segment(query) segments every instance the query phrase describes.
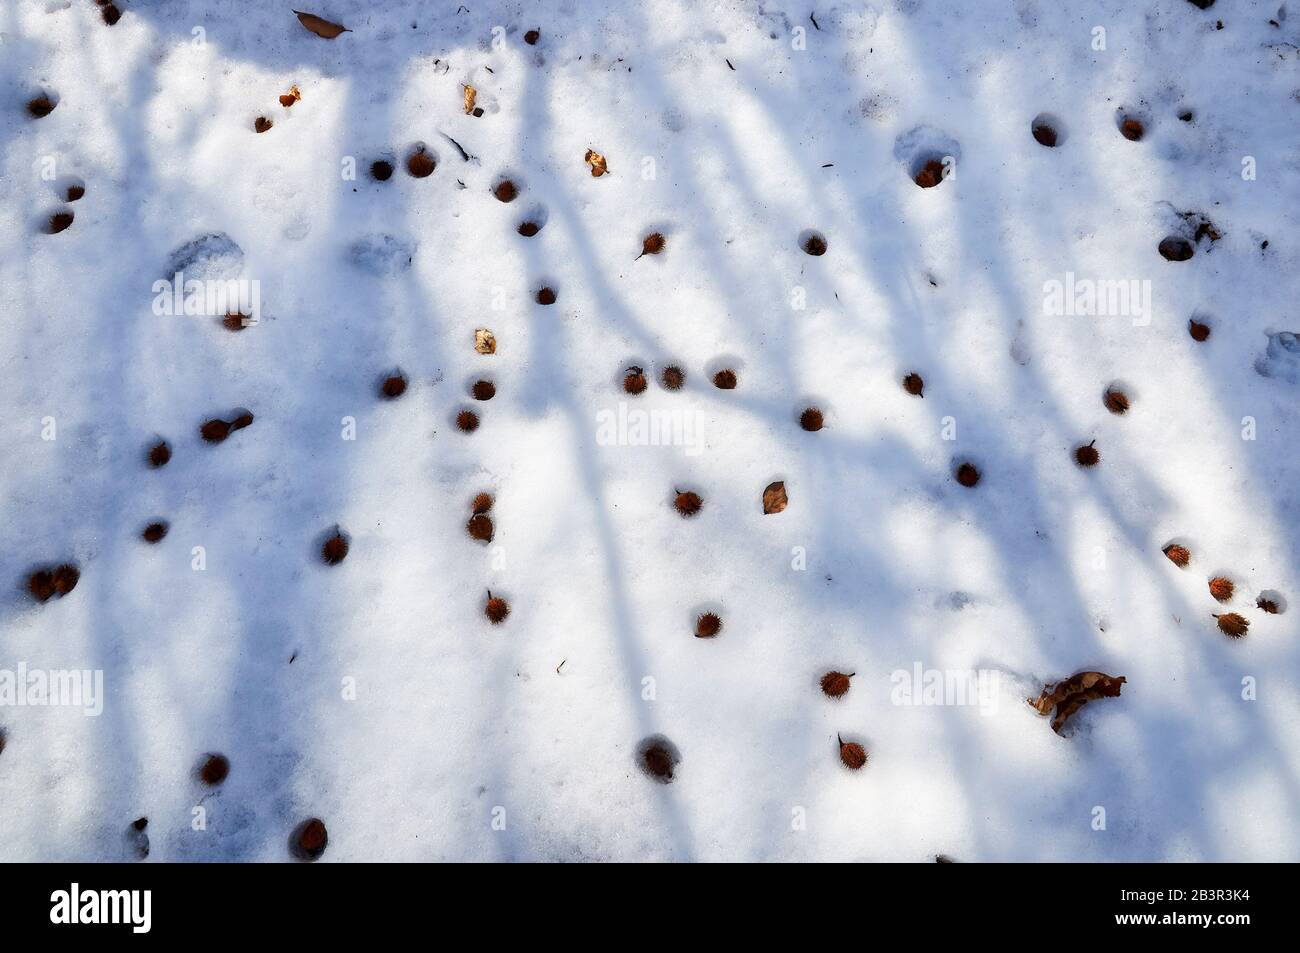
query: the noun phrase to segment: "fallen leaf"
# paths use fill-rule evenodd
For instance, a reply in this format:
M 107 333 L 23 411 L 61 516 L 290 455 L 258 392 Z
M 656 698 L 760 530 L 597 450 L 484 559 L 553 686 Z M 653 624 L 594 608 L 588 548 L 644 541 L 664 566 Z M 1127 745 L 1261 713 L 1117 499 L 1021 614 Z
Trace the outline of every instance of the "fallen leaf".
M 788 504 L 788 499 L 783 481 L 777 481 L 768 485 L 763 494 L 763 511 L 765 515 L 775 514 L 783 512 Z
M 342 25 L 324 19 L 314 14 L 297 11 L 293 11 L 303 26 L 317 36 L 328 39 L 333 39 L 345 32 L 352 32 Z
M 476 94 L 476 88 L 467 84 L 464 87 L 464 105 L 463 109 L 465 114 L 472 114 L 475 108 Z
M 1046 685 L 1037 700 L 1027 699 L 1028 703 L 1043 715 L 1047 715 L 1054 707 L 1056 711 L 1051 723 L 1053 730 L 1059 734 L 1066 721 L 1085 704 L 1089 701 L 1107 697 L 1119 697 L 1126 678 L 1110 676 L 1100 672 L 1090 671 L 1078 673 L 1054 685 Z
M 588 148 L 585 155 L 585 161 L 591 166 L 591 173 L 593 177 L 598 177 L 609 172 L 606 157 Z
M 287 93 L 279 97 L 280 104 L 285 107 L 291 107 L 296 102 L 301 100 L 302 96 L 299 87 L 294 84 Z
M 496 342 L 494 334 L 490 331 L 486 329 L 477 329 L 475 332 L 475 350 L 481 354 L 494 354 L 496 350 Z

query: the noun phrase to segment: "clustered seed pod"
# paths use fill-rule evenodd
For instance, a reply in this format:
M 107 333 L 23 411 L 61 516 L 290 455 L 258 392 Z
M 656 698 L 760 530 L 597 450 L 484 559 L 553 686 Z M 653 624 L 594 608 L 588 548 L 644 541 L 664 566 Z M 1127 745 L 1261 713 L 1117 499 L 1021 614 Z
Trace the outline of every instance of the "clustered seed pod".
M 801 428 L 809 432 L 816 432 L 822 429 L 824 425 L 824 417 L 822 412 L 819 408 L 813 407 L 809 407 L 802 412 L 799 420 Z
M 461 432 L 470 433 L 477 429 L 479 425 L 479 418 L 475 413 L 469 410 L 461 410 L 456 417 L 456 425 Z
M 538 223 L 531 221 L 523 221 L 517 226 L 517 231 L 521 236 L 528 237 L 533 237 L 539 232 L 541 227 Z
M 657 779 L 667 782 L 672 780 L 674 767 L 671 753 L 662 744 L 653 744 L 645 749 L 642 754 L 643 763 L 648 773 Z
M 1170 561 L 1180 568 L 1186 568 L 1190 561 L 1191 555 L 1190 551 L 1184 546 L 1177 544 L 1170 544 L 1163 549 L 1163 552 Z
M 820 681 L 822 691 L 829 697 L 838 698 L 847 693 L 850 687 L 850 680 L 855 673 L 846 674 L 836 671 L 830 671 L 823 675 Z
M 150 544 L 154 544 L 162 540 L 166 535 L 168 531 L 168 524 L 165 522 L 153 522 L 146 526 L 142 533 L 142 538 Z
M 392 176 L 394 169 L 392 164 L 385 160 L 375 160 L 370 167 L 371 174 L 374 179 L 381 182 L 388 181 Z
M 75 216 L 73 212 L 69 210 L 65 210 L 56 213 L 51 216 L 48 222 L 47 230 L 49 234 L 57 234 L 67 229 L 73 223 Z
M 390 400 L 395 399 L 403 395 L 407 388 L 407 380 L 403 376 L 395 374 L 387 377 L 383 381 L 380 389 L 382 397 Z
M 535 45 L 540 38 L 540 32 L 536 29 L 531 29 L 524 34 L 524 41 L 529 45 Z
M 494 196 L 502 203 L 510 203 L 518 196 L 518 190 L 515 184 L 510 179 L 504 179 L 495 188 L 493 192 Z
M 1139 141 L 1143 138 L 1145 130 L 1142 122 L 1135 118 L 1127 117 L 1121 123 L 1120 128 L 1121 134 L 1130 141 Z
M 815 257 L 819 257 L 825 254 L 828 249 L 828 245 L 824 238 L 819 235 L 814 233 L 806 237 L 802 247 L 806 254 Z
M 410 175 L 417 178 L 424 178 L 432 174 L 436 167 L 436 162 L 432 156 L 421 149 L 411 154 L 407 161 L 407 170 Z
M 699 495 L 692 491 L 678 492 L 675 498 L 674 505 L 681 516 L 689 518 L 698 513 L 702 507 L 703 501 Z
M 736 372 L 730 369 L 724 369 L 717 372 L 713 377 L 713 384 L 719 389 L 728 390 L 733 389 L 737 386 L 738 380 Z
M 910 372 L 903 378 L 903 384 L 905 391 L 909 394 L 914 396 L 923 397 L 924 382 L 922 376 L 914 372 Z
M 70 593 L 76 586 L 80 577 L 79 569 L 71 563 L 64 563 L 52 569 L 43 569 L 33 572 L 28 578 L 28 589 L 32 596 L 41 602 L 45 602 L 55 595 L 62 597 Z
M 42 118 L 49 115 L 56 108 L 57 104 L 47 96 L 43 95 L 35 98 L 27 102 L 26 107 L 29 113 L 36 118 Z
M 1261 594 L 1257 599 L 1257 607 L 1266 613 L 1271 614 L 1278 614 L 1280 610 L 1277 602 Z
M 1219 576 L 1214 578 L 1209 581 L 1208 586 L 1210 593 L 1215 600 L 1221 602 L 1228 602 L 1232 597 L 1235 590 L 1235 585 L 1229 578 Z
M 170 447 L 165 441 L 160 441 L 149 450 L 148 457 L 149 465 L 153 468 L 159 468 L 164 466 L 170 461 L 172 454 Z
M 644 237 L 642 252 L 637 258 L 647 255 L 657 255 L 663 251 L 666 245 L 666 239 L 660 232 L 654 232 Z
M 553 305 L 557 299 L 557 295 L 554 289 L 548 286 L 544 286 L 537 291 L 536 300 L 538 304 L 545 306 Z
M 969 488 L 973 488 L 979 482 L 981 475 L 977 468 L 971 462 L 963 462 L 956 470 L 955 477 L 958 483 L 963 486 Z
M 661 375 L 661 381 L 666 390 L 675 391 L 681 389 L 685 382 L 685 372 L 679 367 L 674 364 L 664 368 Z
M 496 389 L 494 383 L 488 380 L 480 379 L 475 382 L 471 388 L 471 394 L 476 400 L 483 401 L 491 400 L 496 395 Z

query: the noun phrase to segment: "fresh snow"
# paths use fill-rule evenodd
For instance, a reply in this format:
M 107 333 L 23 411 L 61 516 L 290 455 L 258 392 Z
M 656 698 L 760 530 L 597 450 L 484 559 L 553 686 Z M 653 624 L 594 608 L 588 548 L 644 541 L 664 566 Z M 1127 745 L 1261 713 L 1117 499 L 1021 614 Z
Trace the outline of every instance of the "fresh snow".
M 1299 327 L 1300 21 L 1277 1 L 1232 3 L 879 0 L 820 7 L 801 2 L 426 3 L 325 0 L 310 11 L 351 29 L 332 41 L 308 33 L 285 5 L 244 0 L 127 0 L 111 28 L 89 0 L 6 0 L 0 7 L 0 489 L 0 672 L 102 671 L 102 710 L 0 702 L 0 860 L 129 860 L 141 847 L 131 822 L 147 816 L 148 861 L 288 860 L 291 831 L 313 815 L 328 824 L 327 860 L 1167 861 L 1300 859 L 1300 649 L 1297 645 Z M 257 281 L 260 323 L 232 334 L 215 317 L 156 314 L 154 285 L 180 266 L 188 279 Z M 1136 281 L 1151 292 L 1145 315 L 1047 314 L 1046 288 L 1065 282 Z M 1127 678 L 1121 697 L 1091 702 L 1058 734 L 1027 703 L 1046 684 L 1091 669 Z M 915 672 L 984 672 L 982 705 L 900 703 Z M 1157 254 L 1159 241 L 1192 230 L 1182 211 L 1204 214 L 1222 235 L 1179 264 Z M 41 605 L 25 589 L 32 570 L 67 562 L 81 568 L 76 589 Z M 660 735 L 681 758 L 668 785 L 640 770 L 640 746 Z M 465 535 L 472 496 L 494 493 L 492 545 Z M 249 409 L 256 420 L 217 446 L 199 440 L 200 424 Z M 948 155 L 956 174 L 933 189 L 914 185 L 915 162 Z M 678 427 L 656 446 L 633 445 L 640 411 Z M 196 771 L 207 751 L 230 758 L 229 778 L 205 788 Z M 324 566 L 319 548 L 337 525 L 351 545 L 343 564 Z M 856 673 L 844 698 L 825 698 L 817 681 L 829 669 Z M 839 763 L 837 733 L 870 753 L 858 772 Z M 699 492 L 704 509 L 687 521 L 671 506 L 676 489 Z M 438 161 L 427 179 L 404 169 L 418 142 Z M 1211 614 L 1244 614 L 1249 634 L 1230 641 Z M 635 364 L 651 379 L 644 395 L 625 396 L 620 379 Z M 380 400 L 379 382 L 399 370 L 410 384 L 400 400 Z M 786 511 L 763 515 L 763 488 L 784 480 Z M 500 626 L 483 617 L 487 589 L 511 604 Z M 703 611 L 724 619 L 716 639 L 692 636 Z M 1133 402 L 1122 417 L 1102 405 L 1116 382 Z M 1237 583 L 1222 609 L 1206 585 L 1217 574 Z M 1030 136 L 1043 113 L 1058 131 L 1054 150 Z M 1102 462 L 1084 471 L 1072 451 L 1095 439 Z M 144 455 L 162 437 L 174 458 L 155 471 Z M 1174 539 L 1193 551 L 1186 570 L 1161 555 Z M 1275 616 L 1255 608 L 1264 590 L 1293 605 Z M 965 459 L 983 473 L 973 490 L 952 479 Z M 667 236 L 664 252 L 634 260 L 652 231 Z M 675 362 L 688 376 L 676 393 L 657 380 Z M 817 434 L 797 424 L 809 405 L 827 416 Z M 39 120 L 24 105 L 43 93 L 58 105 Z M 474 352 L 477 328 L 495 333 L 496 354 Z M 463 83 L 475 86 L 481 118 L 463 113 Z M 1119 134 L 1125 115 L 1146 124 L 1140 143 Z M 65 205 L 76 219 L 59 235 L 44 230 Z M 488 403 L 466 392 L 482 376 L 498 387 Z M 171 529 L 155 546 L 139 536 L 157 518 Z M 491 191 L 508 176 L 521 192 L 505 205 Z M 606 156 L 611 174 L 592 177 L 586 150 Z M 924 375 L 923 399 L 900 386 L 909 370 Z M 709 383 L 723 367 L 739 373 L 734 391 Z M 466 408 L 482 419 L 471 435 L 452 422 Z M 820 258 L 800 250 L 812 232 L 830 245 Z M 377 158 L 398 167 L 386 183 L 368 174 Z M 1213 331 L 1202 344 L 1187 333 L 1194 315 Z

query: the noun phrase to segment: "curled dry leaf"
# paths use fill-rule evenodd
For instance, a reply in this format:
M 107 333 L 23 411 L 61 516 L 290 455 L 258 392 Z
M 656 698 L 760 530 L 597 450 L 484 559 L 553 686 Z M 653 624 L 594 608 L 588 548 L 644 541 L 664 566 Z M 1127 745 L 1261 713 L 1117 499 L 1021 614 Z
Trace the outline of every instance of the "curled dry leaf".
M 293 106 L 297 101 L 301 100 L 302 96 L 299 88 L 295 83 L 287 93 L 280 96 L 279 101 L 281 105 L 287 108 Z
M 472 85 L 464 84 L 464 95 L 463 110 L 465 114 L 472 114 L 475 108 L 476 95 L 477 91 Z
M 783 481 L 777 481 L 768 485 L 763 492 L 763 511 L 765 515 L 777 514 L 783 512 L 788 505 L 788 499 Z
M 484 329 L 477 329 L 475 332 L 475 350 L 481 354 L 494 354 L 496 350 L 496 340 L 494 335 L 490 330 Z
M 1028 703 L 1043 715 L 1048 715 L 1054 707 L 1056 711 L 1051 723 L 1053 730 L 1059 734 L 1066 721 L 1085 704 L 1089 701 L 1107 697 L 1119 697 L 1126 678 L 1111 676 L 1100 672 L 1090 671 L 1078 673 L 1054 685 L 1046 685 L 1037 700 L 1027 699 Z
M 317 36 L 328 39 L 333 39 L 345 32 L 351 32 L 347 27 L 324 19 L 314 14 L 297 11 L 293 11 L 303 26 Z
M 606 158 L 593 150 L 588 149 L 585 154 L 584 160 L 591 168 L 591 173 L 593 177 L 599 177 L 609 172 Z

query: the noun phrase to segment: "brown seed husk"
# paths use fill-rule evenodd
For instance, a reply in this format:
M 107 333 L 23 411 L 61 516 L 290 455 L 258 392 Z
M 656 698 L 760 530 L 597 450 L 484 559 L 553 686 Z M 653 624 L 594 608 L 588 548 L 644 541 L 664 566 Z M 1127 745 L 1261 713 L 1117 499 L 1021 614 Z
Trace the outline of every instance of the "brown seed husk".
M 350 549 L 347 539 L 337 532 L 323 543 L 321 554 L 322 560 L 328 565 L 337 565 L 345 559 Z
M 966 461 L 960 465 L 957 470 L 955 476 L 958 483 L 963 486 L 968 488 L 972 488 L 977 485 L 981 477 L 980 473 L 974 465 Z
M 1226 613 L 1216 617 L 1218 626 L 1223 633 L 1232 638 L 1240 638 L 1247 634 L 1249 626 L 1249 620 L 1237 613 Z
M 1130 406 L 1129 398 L 1123 392 L 1111 390 L 1106 392 L 1104 399 L 1104 403 L 1107 409 L 1111 412 L 1118 415 L 1122 415 L 1126 413 Z
M 485 605 L 485 613 L 490 622 L 495 625 L 501 623 L 509 614 L 509 605 L 505 600 L 499 597 L 490 597 Z
M 1190 561 L 1191 555 L 1188 549 L 1178 544 L 1170 544 L 1164 548 L 1163 552 L 1170 561 L 1180 568 L 1186 568 Z
M 685 491 L 677 494 L 673 505 L 682 517 L 691 517 L 698 513 L 702 507 L 703 501 L 699 495 L 692 491 Z
M 823 675 L 820 681 L 821 688 L 826 695 L 833 698 L 838 698 L 846 694 L 850 687 L 850 681 L 851 675 L 835 671 L 830 671 Z
M 677 391 L 684 385 L 685 379 L 685 373 L 680 367 L 673 365 L 664 368 L 661 377 L 662 386 L 671 391 Z
M 737 386 L 738 380 L 737 375 L 732 369 L 725 369 L 717 372 L 713 377 L 713 384 L 719 389 L 728 390 L 733 389 Z
M 775 481 L 767 486 L 762 494 L 763 514 L 768 515 L 779 514 L 787 508 L 789 501 L 783 481 Z
M 840 755 L 841 761 L 852 770 L 859 770 L 867 763 L 868 757 L 866 750 L 861 744 L 854 742 L 845 742 L 839 737 Z
M 494 534 L 493 524 L 489 516 L 480 513 L 471 517 L 467 524 L 467 531 L 471 538 L 484 542 L 491 542 Z
M 722 621 L 720 617 L 714 613 L 709 612 L 701 615 L 697 618 L 695 629 L 695 636 L 698 638 L 712 638 L 719 634 L 722 628 Z
M 924 382 L 922 377 L 918 374 L 913 372 L 906 375 L 903 381 L 903 385 L 906 392 L 914 396 L 923 397 Z
M 1215 600 L 1221 602 L 1228 602 L 1232 597 L 1235 590 L 1235 585 L 1231 580 L 1225 577 L 1215 577 L 1209 581 L 1208 586 L 1210 593 Z

